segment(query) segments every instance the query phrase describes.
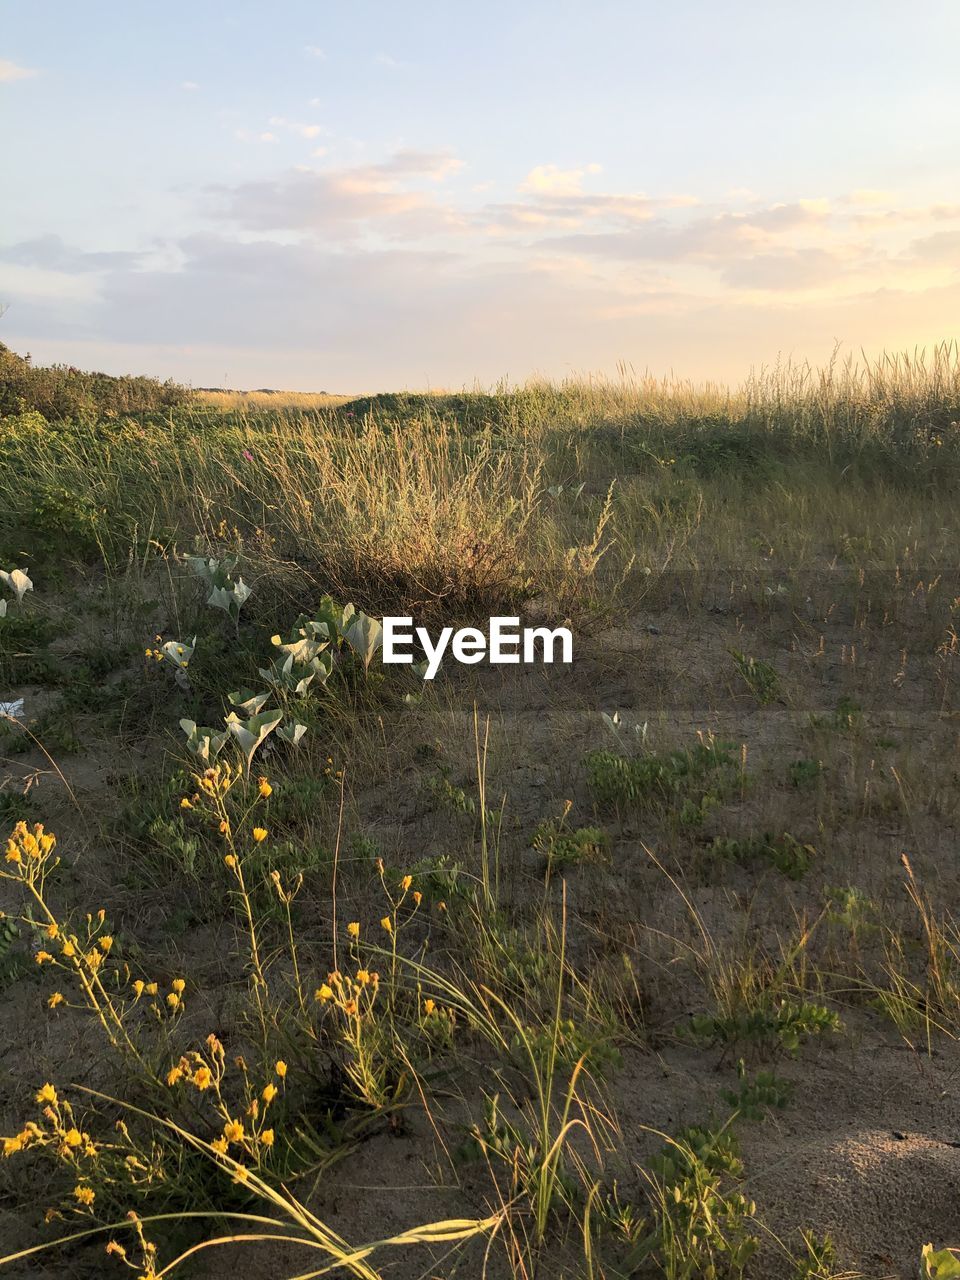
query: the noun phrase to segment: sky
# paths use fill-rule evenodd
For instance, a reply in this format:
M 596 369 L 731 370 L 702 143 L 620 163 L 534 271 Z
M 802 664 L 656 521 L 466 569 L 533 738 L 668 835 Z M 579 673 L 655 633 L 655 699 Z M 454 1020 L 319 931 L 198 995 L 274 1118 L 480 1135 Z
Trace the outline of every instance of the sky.
M 639 374 L 735 382 L 776 360 L 825 362 L 838 342 L 842 355 L 915 348 L 960 334 L 960 6 L 953 0 L 791 0 L 484 0 L 483 5 L 454 0 L 166 0 L 162 6 L 118 0 L 0 0 L 0 104 L 4 173 L 0 230 L 0 341 L 38 361 L 173 377 L 195 385 L 341 392 L 482 386 L 534 377 Z

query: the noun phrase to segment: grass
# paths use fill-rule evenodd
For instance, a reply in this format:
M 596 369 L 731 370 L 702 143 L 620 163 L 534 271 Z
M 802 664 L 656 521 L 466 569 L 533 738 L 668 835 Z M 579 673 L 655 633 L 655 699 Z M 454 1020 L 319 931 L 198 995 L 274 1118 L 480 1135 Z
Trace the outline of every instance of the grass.
M 960 358 L 946 347 L 866 365 L 766 369 L 737 390 L 636 379 L 359 398 L 176 391 L 103 383 L 103 411 L 53 412 L 51 394 L 98 394 L 94 376 L 36 373 L 46 415 L 15 397 L 0 423 L 0 569 L 26 569 L 31 588 L 3 587 L 0 651 L 3 697 L 24 698 L 26 716 L 3 721 L 0 999 L 16 1050 L 0 1093 L 0 1269 L 21 1275 L 50 1247 L 77 1277 L 102 1273 L 104 1248 L 149 1278 L 241 1264 L 251 1276 L 730 1277 L 871 1276 L 876 1255 L 915 1271 L 925 1244 L 956 1245 L 960 1220 L 929 1217 L 938 1171 L 905 1206 L 892 1157 L 877 1146 L 870 1192 L 898 1233 L 827 1196 L 798 1194 L 786 1174 L 818 1150 L 830 1186 L 852 1177 L 835 1152 L 838 1134 L 890 1129 L 919 1144 L 951 1130 L 949 1058 L 960 1035 L 960 912 L 954 868 L 960 789 L 955 763 Z M 572 668 L 447 667 L 430 685 L 376 660 L 377 618 L 412 613 L 420 626 L 466 625 L 505 613 L 574 630 Z

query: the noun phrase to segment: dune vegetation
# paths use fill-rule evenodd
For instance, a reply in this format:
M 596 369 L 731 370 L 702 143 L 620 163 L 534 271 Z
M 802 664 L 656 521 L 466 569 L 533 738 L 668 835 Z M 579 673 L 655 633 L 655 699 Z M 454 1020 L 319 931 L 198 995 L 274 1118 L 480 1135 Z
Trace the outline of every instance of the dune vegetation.
M 37 369 L 4 349 L 0 363 L 0 819 L 0 1005 L 7 1037 L 0 1097 L 0 1271 L 12 1275 L 313 1277 L 821 1278 L 957 1275 L 960 991 L 960 637 L 960 355 L 946 347 L 877 361 L 762 370 L 738 389 L 624 377 L 454 393 L 350 397 L 193 392 L 170 384 Z M 379 661 L 379 619 L 407 614 L 426 627 L 482 625 L 494 614 L 573 630 L 574 662 L 547 666 L 444 665 L 434 681 Z

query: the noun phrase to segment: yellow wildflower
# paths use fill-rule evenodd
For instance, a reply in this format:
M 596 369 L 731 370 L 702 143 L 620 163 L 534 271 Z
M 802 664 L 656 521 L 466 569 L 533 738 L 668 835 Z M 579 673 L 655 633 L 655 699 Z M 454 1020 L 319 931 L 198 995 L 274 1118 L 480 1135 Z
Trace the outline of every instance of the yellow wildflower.
M 64 1003 L 64 995 L 60 992 L 54 992 L 48 999 L 47 1004 L 50 1009 L 55 1008 L 62 1003 Z
M 401 879 L 401 888 L 405 893 L 412 887 L 412 876 L 408 874 Z
M 109 935 L 103 935 L 98 941 L 98 945 L 103 953 L 106 954 L 112 949 L 114 938 Z
M 64 1134 L 64 1141 L 67 1146 L 71 1148 L 75 1148 L 81 1145 L 83 1141 L 81 1133 L 75 1128 L 72 1128 Z
M 244 1129 L 241 1121 L 234 1121 L 230 1120 L 224 1125 L 223 1136 L 228 1143 L 238 1143 L 242 1141 L 244 1137 Z
M 171 985 L 172 990 L 178 994 L 182 994 L 185 989 L 185 981 L 181 978 L 176 978 L 172 980 Z
M 426 998 L 423 1003 L 424 1013 L 428 1016 L 432 1015 L 436 1009 L 435 1001 L 431 998 Z
M 359 938 L 360 932 L 360 926 L 359 922 L 352 922 L 347 924 L 347 934 L 355 940 Z
M 87 1186 L 77 1185 L 74 1189 L 73 1195 L 82 1205 L 89 1206 L 93 1204 L 95 1197 L 95 1193 L 93 1189 Z
M 177 1084 L 183 1076 L 183 1069 L 179 1065 L 171 1068 L 166 1077 L 166 1084 L 171 1087 Z
M 156 996 L 158 993 L 158 984 L 155 982 L 149 982 L 145 988 L 146 994 L 150 996 Z
M 413 899 L 416 906 L 420 906 L 422 899 L 422 893 L 419 891 L 414 891 L 413 895 Z
M 275 1065 L 275 1069 L 277 1076 L 281 1079 L 285 1079 L 287 1072 L 287 1063 L 283 1060 L 278 1060 Z
M 224 857 L 224 862 L 227 867 L 231 869 L 235 868 L 237 864 L 237 860 L 234 854 L 229 854 Z
M 189 798 L 183 797 L 180 802 L 180 808 L 184 810 L 189 810 L 194 807 L 192 803 Z
M 179 1007 L 181 1002 L 180 997 L 177 993 L 171 991 L 166 998 L 166 1002 L 171 1010 L 175 1010 Z
M 393 926 L 391 918 L 388 916 L 384 916 L 380 922 L 382 928 L 389 934 L 393 932 Z
M 132 983 L 136 998 L 140 999 L 145 989 L 145 984 L 143 980 L 137 979 Z
M 260 827 L 255 827 L 252 831 L 252 837 L 256 843 L 262 843 L 267 837 L 268 833 L 267 829 Z
M 50 1083 L 45 1083 L 41 1088 L 36 1095 L 35 1100 L 38 1104 L 49 1103 L 55 1106 L 59 1100 L 54 1086 Z
M 199 1066 L 192 1076 L 192 1083 L 198 1090 L 203 1091 L 210 1087 L 213 1081 L 213 1076 L 211 1070 L 206 1066 Z
M 35 959 L 37 964 L 41 965 L 45 963 L 52 962 L 54 958 L 51 954 L 44 950 L 42 950 L 37 952 Z
M 265 1104 L 269 1105 L 276 1096 L 278 1091 L 275 1085 L 270 1081 L 264 1088 L 262 1092 L 262 1097 Z
M 49 939 L 56 939 L 59 932 L 59 928 L 56 922 L 52 922 L 45 928 L 45 936 Z
M 275 1138 L 274 1131 L 272 1128 L 263 1131 L 260 1136 L 260 1141 L 262 1145 L 269 1148 L 273 1146 Z
M 315 999 L 320 1002 L 325 1002 L 329 1000 L 333 997 L 333 990 L 327 983 L 323 983 L 317 989 L 315 993 Z
M 264 798 L 268 798 L 272 794 L 273 788 L 266 777 L 261 776 L 259 779 L 258 786 L 259 795 Z
M 212 1141 L 210 1145 L 215 1152 L 220 1155 L 226 1154 L 228 1143 L 226 1138 L 222 1137 Z

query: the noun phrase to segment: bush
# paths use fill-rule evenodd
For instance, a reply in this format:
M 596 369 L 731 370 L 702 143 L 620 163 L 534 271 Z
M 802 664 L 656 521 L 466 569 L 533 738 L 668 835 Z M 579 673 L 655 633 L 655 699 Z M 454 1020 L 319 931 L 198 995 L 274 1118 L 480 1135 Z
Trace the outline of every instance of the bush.
M 96 372 L 85 372 L 66 364 L 35 368 L 29 356 L 21 357 L 0 342 L 0 418 L 36 411 L 47 421 L 70 419 L 92 420 L 155 411 L 181 405 L 192 399 L 192 392 L 170 380 L 163 382 L 152 378 L 137 376 L 116 377 Z

